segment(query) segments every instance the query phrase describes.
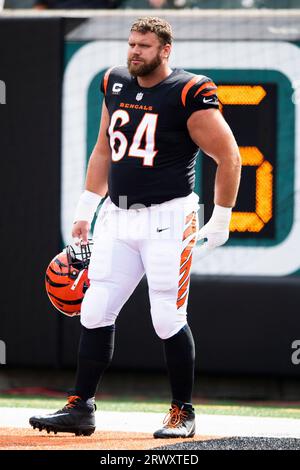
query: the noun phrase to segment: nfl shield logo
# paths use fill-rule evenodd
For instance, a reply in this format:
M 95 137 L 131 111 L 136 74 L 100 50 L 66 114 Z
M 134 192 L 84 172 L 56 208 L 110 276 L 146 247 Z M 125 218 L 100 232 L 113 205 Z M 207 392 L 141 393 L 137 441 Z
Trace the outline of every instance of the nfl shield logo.
M 137 101 L 139 101 L 143 98 L 143 94 L 144 93 L 141 92 L 137 93 L 136 98 Z

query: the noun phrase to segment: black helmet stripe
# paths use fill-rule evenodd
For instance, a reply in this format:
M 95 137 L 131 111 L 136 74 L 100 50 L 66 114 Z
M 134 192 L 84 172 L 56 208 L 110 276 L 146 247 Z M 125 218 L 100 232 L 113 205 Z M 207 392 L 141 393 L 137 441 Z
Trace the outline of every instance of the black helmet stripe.
M 58 297 L 49 292 L 48 291 L 48 295 L 52 297 L 63 304 L 68 305 L 74 305 L 81 304 L 83 299 L 71 300 L 65 300 Z
M 63 273 L 55 271 L 50 265 L 48 269 L 54 274 L 60 276 L 68 276 L 68 273 Z
M 68 283 L 66 284 L 61 283 L 57 283 L 51 280 L 49 276 L 46 273 L 45 280 L 46 278 L 46 282 L 48 282 L 51 286 L 56 287 L 65 287 L 69 285 Z
M 54 262 L 60 266 L 61 267 L 68 267 L 68 265 L 67 265 L 62 262 L 57 258 L 55 258 Z

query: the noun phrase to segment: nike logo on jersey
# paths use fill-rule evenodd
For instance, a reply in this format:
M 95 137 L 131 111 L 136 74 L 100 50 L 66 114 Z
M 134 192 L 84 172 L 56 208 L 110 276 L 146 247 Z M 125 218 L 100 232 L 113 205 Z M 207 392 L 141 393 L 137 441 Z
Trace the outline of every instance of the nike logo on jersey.
M 170 229 L 170 227 L 165 227 L 167 228 L 157 228 L 157 232 L 160 232 Z
M 208 98 L 210 99 L 203 97 L 203 102 L 205 103 L 214 102 L 214 98 Z

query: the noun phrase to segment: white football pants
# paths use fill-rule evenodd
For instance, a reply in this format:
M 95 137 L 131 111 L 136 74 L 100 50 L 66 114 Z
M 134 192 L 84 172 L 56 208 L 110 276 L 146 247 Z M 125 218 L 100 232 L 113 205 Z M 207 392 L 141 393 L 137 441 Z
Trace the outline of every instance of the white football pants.
M 178 198 L 152 206 L 139 209 L 120 209 L 107 198 L 100 210 L 95 226 L 93 239 L 94 243 L 88 273 L 90 281 L 90 286 L 85 295 L 81 310 L 81 324 L 89 329 L 113 325 L 121 309 L 145 274 L 147 278 L 153 325 L 158 336 L 162 339 L 166 339 L 176 334 L 187 322 L 187 307 L 192 257 L 192 250 L 195 244 L 198 230 L 198 196 L 193 193 L 186 197 Z

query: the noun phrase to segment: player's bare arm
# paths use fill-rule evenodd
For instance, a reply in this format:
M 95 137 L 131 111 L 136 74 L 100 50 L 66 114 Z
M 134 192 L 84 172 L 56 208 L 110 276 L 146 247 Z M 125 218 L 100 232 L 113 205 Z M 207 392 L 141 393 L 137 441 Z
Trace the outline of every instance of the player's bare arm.
M 199 232 L 199 238 L 208 238 L 208 248 L 214 248 L 225 243 L 229 236 L 229 226 L 231 215 L 231 208 L 235 205 L 240 181 L 241 167 L 241 160 L 237 144 L 231 130 L 218 109 L 208 109 L 206 110 L 200 110 L 192 114 L 187 123 L 188 130 L 193 141 L 208 155 L 215 160 L 217 164 L 217 168 L 215 180 L 214 197 L 215 208 L 212 217 L 209 221 Z
M 98 194 L 103 198 L 107 192 L 107 183 L 110 160 L 111 160 L 111 150 L 107 135 L 107 130 L 109 126 L 109 116 L 107 108 L 104 101 L 103 101 L 100 127 L 97 140 L 89 160 L 86 177 L 85 189 L 94 193 Z
M 187 123 L 189 132 L 192 139 L 204 152 L 215 160 L 217 164 L 217 169 L 215 183 L 215 192 L 214 203 L 224 207 L 233 207 L 235 204 L 240 180 L 241 166 L 241 160 L 237 144 L 230 128 L 225 120 L 219 110 L 213 109 L 200 110 L 192 114 Z
M 86 177 L 85 190 L 80 199 L 76 209 L 75 220 L 72 230 L 72 234 L 73 238 L 78 239 L 85 244 L 87 241 L 91 222 L 98 205 L 107 192 L 107 186 L 108 174 L 111 156 L 111 151 L 108 140 L 107 131 L 109 124 L 109 116 L 105 102 L 103 102 L 100 126 L 97 140 L 89 160 Z

